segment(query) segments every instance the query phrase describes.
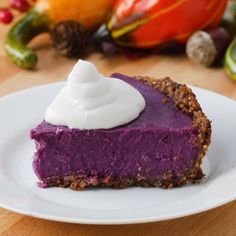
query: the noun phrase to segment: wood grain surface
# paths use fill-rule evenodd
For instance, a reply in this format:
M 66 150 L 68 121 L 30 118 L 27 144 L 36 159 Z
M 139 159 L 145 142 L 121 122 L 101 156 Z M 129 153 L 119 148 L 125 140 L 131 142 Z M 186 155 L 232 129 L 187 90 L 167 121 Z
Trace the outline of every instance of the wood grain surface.
M 53 222 L 34 218 L 14 213 L 4 209 L 0 209 L 0 235 L 38 235 L 42 236 L 47 235 L 81 235 L 88 236 L 97 235 L 108 236 L 113 235 L 117 236 L 122 235 L 134 235 L 138 236 L 145 235 L 151 236 L 162 235 L 174 236 L 191 235 L 219 235 L 236 236 L 236 201 L 213 210 L 199 214 L 169 221 L 145 224 L 117 226 L 96 226 Z M 108 75 L 113 72 L 120 72 L 132 75 L 147 75 L 157 77 L 169 76 L 176 81 L 193 85 L 208 89 L 232 98 L 236 100 L 236 82 L 227 78 L 223 70 L 219 68 L 209 69 L 200 67 L 191 63 L 184 56 L 152 56 L 131 61 L 122 56 L 118 56 L 109 59 L 104 57 L 100 54 L 96 53 L 86 58 L 96 64 L 101 73 Z M 39 62 L 37 68 L 33 71 L 26 71 L 19 68 L 9 62 L 6 57 L 2 48 L 4 35 L 8 28 L 4 26 L 0 25 L 0 97 L 22 89 L 42 84 L 49 83 L 65 79 L 75 61 L 66 59 L 57 55 L 52 48 L 50 40 L 47 35 L 42 35 L 33 41 L 30 46 L 36 50 L 39 56 Z

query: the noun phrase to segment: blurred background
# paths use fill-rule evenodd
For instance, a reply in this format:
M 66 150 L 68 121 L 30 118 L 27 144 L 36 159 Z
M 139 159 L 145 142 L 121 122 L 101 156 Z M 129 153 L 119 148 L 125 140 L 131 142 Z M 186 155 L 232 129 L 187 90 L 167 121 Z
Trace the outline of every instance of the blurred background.
M 44 83 L 48 83 L 64 79 L 77 59 L 82 58 L 94 62 L 102 74 L 108 75 L 114 72 L 119 72 L 131 75 L 147 75 L 157 78 L 169 76 L 176 81 L 206 88 L 231 97 L 236 98 L 235 88 L 236 58 L 236 44 L 234 37 L 236 30 L 236 1 L 220 0 L 120 0 L 35 0 L 0 0 L 0 97 L 14 91 Z

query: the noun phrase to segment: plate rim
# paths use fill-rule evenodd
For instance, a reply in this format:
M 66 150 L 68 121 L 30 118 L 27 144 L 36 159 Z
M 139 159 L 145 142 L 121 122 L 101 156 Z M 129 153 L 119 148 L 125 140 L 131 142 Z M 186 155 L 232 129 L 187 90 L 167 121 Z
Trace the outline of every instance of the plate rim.
M 184 212 L 176 213 L 175 214 L 171 213 L 161 217 L 161 216 L 140 218 L 116 219 L 89 219 L 91 220 L 85 219 L 78 219 L 56 216 L 52 214 L 48 214 L 36 212 L 33 212 L 29 210 L 12 207 L 4 203 L 0 202 L 0 207 L 4 208 L 11 211 L 19 213 L 25 215 L 42 219 L 50 220 L 60 222 L 88 224 L 99 225 L 110 225 L 131 224 L 135 224 L 155 222 L 168 220 L 175 219 L 197 214 L 203 212 L 219 207 L 236 200 L 236 191 L 235 194 L 230 196 L 222 201 L 217 202 L 210 204 L 206 207 L 201 207 L 197 209 L 193 210 L 185 210 Z M 46 88 L 46 87 L 57 86 L 65 84 L 65 81 L 58 81 L 60 82 L 48 83 L 44 84 L 35 86 L 28 88 L 23 89 L 13 93 L 8 94 L 4 96 L 0 97 L 0 104 L 6 100 L 10 98 L 14 98 L 16 96 L 20 96 L 32 90 L 36 90 Z M 192 89 L 196 89 L 202 92 L 206 92 L 215 95 L 233 102 L 236 102 L 235 100 L 229 97 L 223 95 L 216 92 L 212 91 L 196 86 L 188 85 Z
M 209 207 L 204 208 L 200 208 L 194 211 L 186 211 L 183 213 L 179 213 L 168 215 L 164 217 L 148 217 L 136 219 L 125 219 L 119 220 L 115 219 L 111 220 L 107 219 L 93 219 L 95 220 L 89 219 L 91 220 L 85 219 L 80 219 L 68 218 L 46 214 L 37 213 L 33 213 L 26 210 L 22 210 L 14 208 L 12 208 L 4 204 L 0 203 L 0 207 L 16 213 L 31 217 L 47 220 L 58 222 L 71 223 L 75 224 L 96 225 L 119 225 L 140 224 L 151 223 L 177 219 L 182 218 L 189 216 L 195 215 L 201 213 L 223 206 L 232 202 L 236 200 L 236 193 L 235 196 L 231 197 L 225 201 L 210 205 Z

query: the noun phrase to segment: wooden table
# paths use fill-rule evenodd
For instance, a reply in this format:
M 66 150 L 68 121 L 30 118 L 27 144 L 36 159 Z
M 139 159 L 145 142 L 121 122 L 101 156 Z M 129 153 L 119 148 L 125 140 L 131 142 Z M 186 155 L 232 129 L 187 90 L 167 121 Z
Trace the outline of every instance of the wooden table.
M 219 235 L 236 236 L 236 202 L 234 202 L 210 211 L 192 216 L 169 221 L 145 224 L 117 226 L 94 226 L 53 222 L 34 218 L 14 213 L 4 209 L 0 209 L 0 231 L 1 235 L 44 235 L 81 235 L 85 236 L 98 235 L 106 236 L 117 235 L 149 235 L 147 236 L 166 235 Z M 226 77 L 222 69 L 210 69 L 202 68 L 189 62 L 184 56 L 173 57 L 167 56 L 152 56 L 132 61 L 120 56 L 108 59 L 99 54 L 93 54 L 88 59 L 96 64 L 101 73 L 108 75 L 113 72 L 121 72 L 133 75 L 148 75 L 158 77 L 170 76 L 176 81 L 190 84 L 211 90 L 236 99 L 236 83 Z M 8 28 L 0 25 L 0 97 L 21 89 L 38 85 L 66 79 L 66 76 L 72 67 L 75 61 L 63 58 L 55 54 L 50 45 L 50 41 L 47 35 L 41 36 L 31 43 L 31 47 L 37 50 L 39 57 L 39 62 L 36 71 L 26 71 L 16 67 L 8 61 L 2 49 L 3 37 Z

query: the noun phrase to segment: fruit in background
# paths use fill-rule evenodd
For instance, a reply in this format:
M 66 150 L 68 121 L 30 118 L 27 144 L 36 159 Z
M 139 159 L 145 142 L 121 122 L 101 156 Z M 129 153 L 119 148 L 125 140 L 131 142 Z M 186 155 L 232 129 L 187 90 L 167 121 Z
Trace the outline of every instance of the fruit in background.
M 229 2 L 226 10 L 223 17 L 222 21 L 220 25 L 228 31 L 232 37 L 235 35 L 236 31 L 236 4 L 235 0 L 229 0 Z
M 5 44 L 5 50 L 9 58 L 19 66 L 27 69 L 31 69 L 36 65 L 37 61 L 37 55 L 31 50 L 26 46 L 29 41 L 39 34 L 45 32 L 49 32 L 58 22 L 70 20 L 76 21 L 80 23 L 89 30 L 93 30 L 106 20 L 110 13 L 113 6 L 114 0 L 56 0 L 37 0 L 32 10 L 29 11 L 25 17 L 14 25 L 9 32 L 6 37 Z
M 11 23 L 13 19 L 13 15 L 10 10 L 6 9 L 0 9 L 0 22 L 4 23 L 2 24 L 7 24 Z
M 222 62 L 224 57 L 225 52 L 228 46 L 232 40 L 236 32 L 236 1 L 229 1 L 225 12 L 219 27 L 217 27 L 205 30 L 201 30 L 197 31 L 188 39 L 186 47 L 186 53 L 190 60 L 198 64 L 205 66 L 209 66 L 217 64 Z
M 217 28 L 216 28 L 204 31 L 202 30 L 195 32 L 188 40 L 186 46 L 186 53 L 189 59 L 194 62 L 203 66 L 210 66 L 222 62 L 226 50 L 231 41 L 230 33 L 225 29 L 221 27 Z
M 11 8 L 12 8 L 21 12 L 23 12 L 23 13 L 28 11 L 34 3 L 34 0 L 12 0 L 9 2 L 9 6 L 5 8 L 0 8 L 0 23 L 7 24 L 11 23 L 14 17 L 13 12 L 12 14 Z
M 112 38 L 118 45 L 139 48 L 151 48 L 166 42 L 172 41 L 176 41 L 184 44 L 191 34 L 197 30 L 217 26 L 221 20 L 227 4 L 228 0 L 158 0 L 149 1 L 145 0 L 133 0 L 129 1 L 125 0 L 118 0 L 115 6 L 114 13 L 107 26 L 107 28 Z
M 27 12 L 30 8 L 31 6 L 27 0 L 11 0 L 11 7 L 16 9 L 22 12 Z
M 226 52 L 224 60 L 224 68 L 228 76 L 234 80 L 236 80 L 236 39 L 234 39 L 229 46 Z M 236 3 L 235 1 L 231 1 L 230 0 L 229 5 L 224 18 L 223 19 L 222 25 L 226 27 L 231 33 L 232 36 L 235 36 L 236 32 Z
M 227 50 L 226 53 L 224 63 L 224 68 L 227 74 L 231 79 L 236 80 L 236 38 L 230 45 Z

